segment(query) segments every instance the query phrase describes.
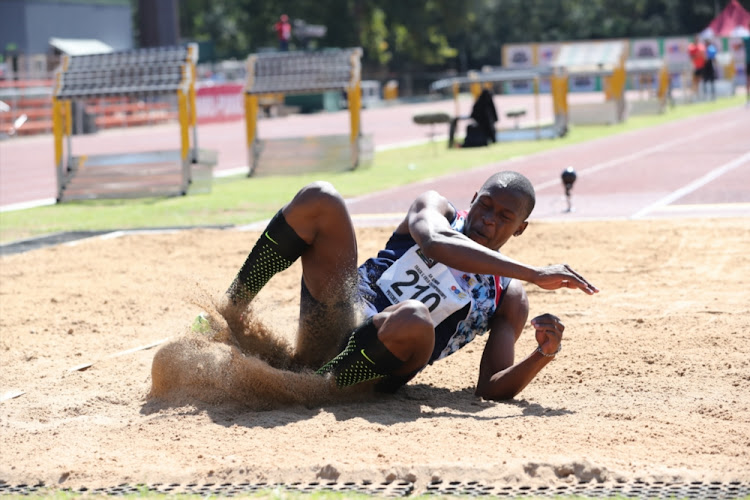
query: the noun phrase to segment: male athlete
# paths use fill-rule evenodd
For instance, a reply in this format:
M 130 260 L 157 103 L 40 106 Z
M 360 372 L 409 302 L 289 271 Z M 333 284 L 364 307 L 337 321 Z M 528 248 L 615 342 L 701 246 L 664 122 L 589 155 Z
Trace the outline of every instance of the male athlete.
M 490 331 L 479 369 L 476 394 L 487 399 L 508 399 L 517 395 L 560 350 L 564 326 L 556 316 L 546 313 L 531 320 L 538 346 L 516 364 L 514 348 L 530 312 L 522 280 L 548 290 L 571 287 L 592 295 L 599 290 L 566 265 L 535 267 L 511 260 L 498 251 L 512 237 L 522 235 L 536 200 L 531 182 L 519 173 L 506 171 L 491 176 L 473 196 L 468 211 L 461 211 L 437 192 L 429 191 L 416 198 L 382 251 L 358 268 L 355 231 L 343 198 L 328 182 L 316 182 L 301 189 L 269 223 L 226 293 L 227 299 L 221 311 L 231 325 L 270 278 L 300 258 L 303 267 L 299 327 L 294 356 L 296 364 L 316 370 L 321 375 L 334 377 L 339 388 L 375 379 L 376 388 L 391 393 L 407 382 L 428 364 L 452 354 L 478 336 Z

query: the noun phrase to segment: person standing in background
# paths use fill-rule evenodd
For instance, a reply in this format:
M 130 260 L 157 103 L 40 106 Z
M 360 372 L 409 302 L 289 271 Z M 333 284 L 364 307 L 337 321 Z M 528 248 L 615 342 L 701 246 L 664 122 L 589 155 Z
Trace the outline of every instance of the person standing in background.
M 699 95 L 700 85 L 703 75 L 703 71 L 705 64 L 706 57 L 705 56 L 705 47 L 698 36 L 696 36 L 693 42 L 690 43 L 687 50 L 693 66 L 692 91 L 694 99 L 697 99 Z
M 704 84 L 704 90 L 707 95 L 710 95 L 711 100 L 715 100 L 716 96 L 715 91 L 716 69 L 716 61 L 717 49 L 713 41 L 706 39 L 705 42 L 705 61 L 702 76 Z
M 278 22 L 274 24 L 274 29 L 277 34 L 279 42 L 279 47 L 281 51 L 288 51 L 289 46 L 289 42 L 291 38 L 292 27 L 286 14 L 282 14 Z

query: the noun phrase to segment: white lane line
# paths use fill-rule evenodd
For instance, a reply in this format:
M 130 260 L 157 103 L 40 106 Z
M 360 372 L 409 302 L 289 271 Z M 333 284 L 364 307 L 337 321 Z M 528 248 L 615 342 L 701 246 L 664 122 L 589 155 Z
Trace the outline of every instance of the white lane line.
M 693 204 L 670 205 L 661 208 L 660 211 L 677 212 L 710 211 L 712 210 L 717 211 L 747 211 L 750 215 L 750 203 L 737 202 L 735 203 Z
M 722 131 L 738 122 L 743 121 L 744 117 L 728 122 L 722 122 L 721 124 L 697 133 L 654 146 L 629 155 L 604 162 L 578 171 L 578 173 L 591 173 L 618 165 L 625 161 L 630 161 L 667 148 L 702 137 L 709 133 Z M 535 153 L 515 156 L 500 162 L 479 166 L 475 169 L 480 169 L 503 164 L 511 164 L 557 154 L 563 154 L 572 149 L 590 146 L 596 146 L 600 142 L 606 143 L 648 131 L 650 129 L 638 129 L 602 138 Z M 398 186 L 352 198 L 346 200 L 347 204 L 360 203 L 372 198 L 376 198 L 387 192 L 397 191 L 405 187 L 411 187 L 428 184 L 433 182 L 438 178 L 432 177 L 417 181 L 406 186 Z M 552 186 L 557 186 L 561 183 L 559 178 L 534 185 L 537 192 Z M 662 125 L 666 127 L 675 126 L 704 117 L 698 116 Z M 460 172 L 455 174 L 450 174 L 446 177 L 464 175 Z
M 399 142 L 388 144 L 380 145 L 375 147 L 375 152 L 390 151 L 388 150 L 400 149 L 413 146 L 428 144 L 432 142 L 439 143 L 447 141 L 449 135 L 436 135 L 431 139 L 427 138 L 423 139 L 416 139 Z
M 9 212 L 14 211 L 23 210 L 45 206 L 55 205 L 58 201 L 54 198 L 46 198 L 44 199 L 34 200 L 26 202 L 22 202 L 11 204 L 4 205 L 0 206 L 0 212 Z
M 448 139 L 448 135 L 436 135 L 432 140 L 428 138 L 422 139 L 417 139 L 395 143 L 376 146 L 375 148 L 375 152 L 387 151 L 394 149 L 400 149 L 413 146 L 427 144 L 431 142 L 437 143 Z M 244 164 L 243 166 L 233 167 L 217 170 L 213 172 L 213 178 L 223 178 L 241 175 L 247 175 L 249 171 L 250 167 Z
M 686 195 L 704 186 L 712 181 L 749 161 L 750 161 L 750 151 L 743 155 L 720 166 L 710 171 L 703 176 L 649 205 L 641 209 L 630 217 L 634 219 L 640 218 L 652 211 L 661 208 Z
M 233 167 L 219 170 L 215 170 L 212 174 L 213 178 L 224 178 L 233 176 L 244 175 L 248 175 L 250 167 L 246 165 L 243 166 Z
M 576 169 L 579 175 L 585 175 L 590 174 L 621 165 L 621 164 L 645 157 L 654 153 L 659 152 L 684 143 L 699 140 L 704 141 L 706 134 L 717 133 L 734 126 L 738 123 L 746 121 L 746 117 L 743 117 L 729 122 L 725 122 L 707 129 L 703 129 L 695 133 L 641 150 L 631 154 L 619 157 L 578 170 Z M 561 181 L 559 178 L 534 185 L 537 192 L 543 189 L 554 186 L 559 186 Z

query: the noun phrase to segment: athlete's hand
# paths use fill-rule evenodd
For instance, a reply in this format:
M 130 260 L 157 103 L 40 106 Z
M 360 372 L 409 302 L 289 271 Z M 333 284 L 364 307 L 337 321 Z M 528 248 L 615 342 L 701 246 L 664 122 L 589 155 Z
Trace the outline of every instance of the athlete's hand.
M 546 290 L 555 290 L 561 288 L 579 289 L 590 295 L 599 292 L 598 288 L 590 283 L 566 264 L 558 264 L 539 268 L 537 270 L 537 275 L 532 283 Z
M 564 327 L 559 318 L 551 314 L 543 314 L 532 319 L 531 324 L 535 329 L 535 338 L 542 352 L 548 355 L 552 355 L 558 352 L 561 343 Z

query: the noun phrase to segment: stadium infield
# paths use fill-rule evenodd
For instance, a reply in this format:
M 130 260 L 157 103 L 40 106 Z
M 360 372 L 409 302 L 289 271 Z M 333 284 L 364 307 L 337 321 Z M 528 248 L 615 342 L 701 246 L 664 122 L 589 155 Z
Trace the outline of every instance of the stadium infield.
M 750 479 L 750 352 L 745 333 L 750 325 L 750 247 L 748 129 L 750 113 L 734 108 L 702 119 L 663 126 L 658 137 L 635 133 L 501 164 L 527 173 L 538 187 L 540 204 L 525 235 L 507 246 L 508 255 L 536 264 L 566 261 L 603 290 L 593 298 L 569 291 L 545 292 L 527 286 L 533 316 L 547 311 L 559 315 L 567 325 L 562 353 L 515 400 L 499 403 L 480 400 L 472 394 L 484 338 L 427 369 L 395 396 L 318 403 L 301 393 L 299 405 L 239 398 L 227 388 L 222 402 L 148 399 L 153 353 L 186 330 L 208 299 L 224 291 L 258 234 L 258 229 L 197 229 L 174 232 L 113 233 L 0 257 L 0 352 L 3 368 L 0 408 L 0 494 L 22 485 L 116 494 L 117 485 L 152 485 L 156 489 L 223 495 L 276 483 L 303 490 L 332 489 L 390 496 L 409 496 L 424 493 L 512 496 L 553 495 L 720 498 L 747 498 Z M 378 250 L 394 226 L 392 216 L 414 188 L 405 187 L 352 200 L 362 258 Z M 291 342 L 295 328 L 300 268 L 296 265 L 276 277 L 257 299 L 256 314 L 279 336 Z M 461 182 L 485 177 L 484 167 L 468 174 L 422 182 L 416 189 L 437 188 L 461 203 L 468 187 Z M 562 213 L 559 169 L 574 163 L 581 176 L 574 189 L 574 213 Z M 517 358 L 532 352 L 535 343 L 529 328 L 517 343 Z M 218 388 L 234 374 L 219 373 L 215 379 Z

